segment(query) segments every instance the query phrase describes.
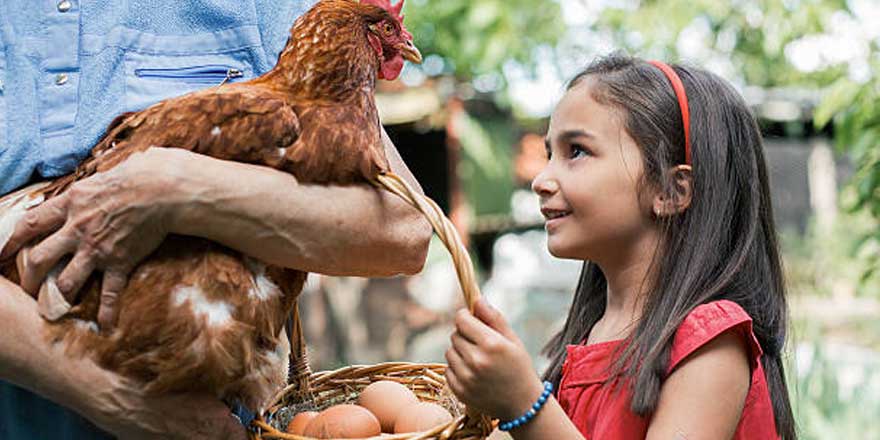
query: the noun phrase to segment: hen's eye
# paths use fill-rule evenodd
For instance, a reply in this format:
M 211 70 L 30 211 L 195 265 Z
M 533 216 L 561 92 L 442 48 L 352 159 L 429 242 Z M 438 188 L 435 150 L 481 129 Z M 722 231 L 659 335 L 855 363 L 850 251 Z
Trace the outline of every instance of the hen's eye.
M 393 31 L 393 26 L 387 22 L 383 24 L 383 32 L 387 34 L 391 34 Z

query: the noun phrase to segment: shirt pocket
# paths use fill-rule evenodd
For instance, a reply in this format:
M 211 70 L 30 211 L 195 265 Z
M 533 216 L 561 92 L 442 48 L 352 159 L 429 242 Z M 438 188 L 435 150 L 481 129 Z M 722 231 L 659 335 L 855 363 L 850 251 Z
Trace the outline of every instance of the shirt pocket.
M 254 77 L 254 67 L 247 62 L 248 54 L 246 48 L 241 50 L 223 53 L 199 55 L 174 55 L 148 54 L 133 52 L 125 53 L 125 111 L 139 111 L 159 101 L 227 83 L 243 81 Z

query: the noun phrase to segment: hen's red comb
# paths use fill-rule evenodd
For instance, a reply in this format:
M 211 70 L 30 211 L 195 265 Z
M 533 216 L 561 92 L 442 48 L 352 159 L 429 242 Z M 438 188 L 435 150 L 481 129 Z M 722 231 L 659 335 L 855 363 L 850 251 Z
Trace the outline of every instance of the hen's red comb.
M 374 5 L 383 8 L 396 18 L 402 23 L 404 18 L 401 12 L 404 4 L 404 0 L 402 0 L 395 5 L 391 4 L 390 0 L 361 0 L 361 3 Z

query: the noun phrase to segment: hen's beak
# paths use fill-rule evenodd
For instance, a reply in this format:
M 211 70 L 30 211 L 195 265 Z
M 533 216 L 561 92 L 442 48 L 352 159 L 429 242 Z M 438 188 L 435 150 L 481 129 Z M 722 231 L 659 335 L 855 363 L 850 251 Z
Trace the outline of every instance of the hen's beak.
M 401 54 L 404 59 L 416 64 L 421 64 L 423 59 L 420 51 L 416 48 L 411 40 L 407 40 L 401 44 L 397 47 Z

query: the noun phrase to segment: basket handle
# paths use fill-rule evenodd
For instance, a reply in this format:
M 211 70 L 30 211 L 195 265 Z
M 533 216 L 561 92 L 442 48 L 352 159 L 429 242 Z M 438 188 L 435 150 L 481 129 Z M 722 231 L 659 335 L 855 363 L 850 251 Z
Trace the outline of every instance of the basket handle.
M 389 172 L 378 176 L 373 184 L 397 195 L 424 214 L 441 240 L 450 252 L 464 296 L 465 302 L 470 312 L 473 313 L 475 304 L 481 295 L 469 254 L 452 222 L 445 216 L 441 208 L 431 199 L 415 191 L 406 181 L 396 174 Z
M 471 314 L 474 314 L 474 306 L 481 295 L 470 256 L 453 224 L 444 214 L 442 210 L 432 199 L 417 192 L 403 179 L 394 173 L 388 172 L 377 176 L 376 181 L 372 183 L 399 196 L 423 213 L 431 224 L 435 232 L 447 248 L 451 255 L 463 293 L 465 302 Z M 479 420 L 486 417 L 470 407 L 466 407 L 465 411 L 472 425 L 476 426 Z
M 387 190 L 397 195 L 424 214 L 432 226 L 435 232 L 450 252 L 468 309 L 473 314 L 475 304 L 481 295 L 470 256 L 453 224 L 445 215 L 440 207 L 431 199 L 414 190 L 406 181 L 396 174 L 388 172 L 377 176 L 371 183 L 378 188 Z M 290 334 L 291 342 L 289 383 L 300 385 L 296 388 L 307 393 L 311 373 L 307 358 L 307 350 L 297 306 L 291 311 L 292 327 Z M 476 420 L 479 415 L 468 408 L 468 413 Z

